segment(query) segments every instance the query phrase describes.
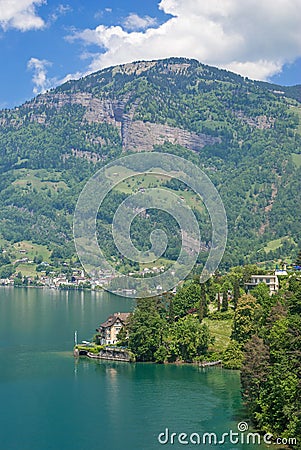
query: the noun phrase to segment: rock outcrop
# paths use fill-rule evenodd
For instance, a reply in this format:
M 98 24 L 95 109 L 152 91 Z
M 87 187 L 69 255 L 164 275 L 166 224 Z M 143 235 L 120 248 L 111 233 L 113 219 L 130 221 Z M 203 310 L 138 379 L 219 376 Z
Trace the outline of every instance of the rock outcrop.
M 137 121 L 131 121 L 126 125 L 126 130 L 123 134 L 123 147 L 125 151 L 150 151 L 157 145 L 161 145 L 165 142 L 169 142 L 173 144 L 177 144 L 194 151 L 199 151 L 206 145 L 211 145 L 221 141 L 221 139 L 203 134 L 197 134 L 175 127 L 147 122 Z
M 53 108 L 59 109 L 67 104 L 74 105 L 78 104 L 86 109 L 82 120 L 91 123 L 108 123 L 118 128 L 122 139 L 122 143 L 123 151 L 152 151 L 154 146 L 163 144 L 167 142 L 180 145 L 190 150 L 198 152 L 206 145 L 210 145 L 221 142 L 220 138 L 211 136 L 204 134 L 197 134 L 180 128 L 167 125 L 135 120 L 135 110 L 139 103 L 139 99 L 132 105 L 130 111 L 126 111 L 128 98 L 124 98 L 119 100 L 106 98 L 101 99 L 93 97 L 91 93 L 76 93 L 70 94 L 58 93 L 50 95 L 46 94 L 38 97 L 35 101 L 36 106 L 43 105 Z M 36 116 L 31 119 L 40 123 L 47 120 L 45 114 Z

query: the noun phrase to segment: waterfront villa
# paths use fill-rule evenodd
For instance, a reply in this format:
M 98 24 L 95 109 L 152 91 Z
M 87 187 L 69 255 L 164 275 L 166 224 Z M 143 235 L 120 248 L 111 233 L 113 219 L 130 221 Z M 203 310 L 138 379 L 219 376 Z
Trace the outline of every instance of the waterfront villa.
M 117 343 L 117 338 L 118 334 L 124 325 L 126 325 L 130 315 L 130 313 L 122 313 L 118 312 L 109 316 L 107 320 L 103 323 L 96 329 L 97 333 L 97 338 L 98 342 L 102 345 L 113 345 Z
M 271 295 L 279 291 L 279 283 L 277 275 L 276 274 L 274 275 L 251 275 L 251 281 L 245 284 L 247 292 L 251 291 L 255 286 L 256 286 L 261 283 L 265 283 L 269 288 L 270 294 Z

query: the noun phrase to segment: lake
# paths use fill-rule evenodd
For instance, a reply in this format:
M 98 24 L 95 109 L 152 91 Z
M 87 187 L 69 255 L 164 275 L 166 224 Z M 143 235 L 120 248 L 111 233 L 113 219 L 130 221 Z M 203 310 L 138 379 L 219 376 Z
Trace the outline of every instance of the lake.
M 196 445 L 197 435 L 201 436 L 206 432 L 216 433 L 219 437 L 230 430 L 237 432 L 238 423 L 246 420 L 246 414 L 242 407 L 240 392 L 239 373 L 215 367 L 204 369 L 188 365 L 177 366 L 173 365 L 134 364 L 73 358 L 74 330 L 78 331 L 79 340 L 90 339 L 93 335 L 96 327 L 112 313 L 131 311 L 134 305 L 133 301 L 105 293 L 48 290 L 44 289 L 0 288 L 0 389 L 1 409 L 0 450 L 150 450 L 164 447 L 177 448 L 216 448 L 231 449 L 264 448 L 257 445 L 228 444 Z M 179 433 L 186 433 L 190 444 L 181 444 L 178 440 Z

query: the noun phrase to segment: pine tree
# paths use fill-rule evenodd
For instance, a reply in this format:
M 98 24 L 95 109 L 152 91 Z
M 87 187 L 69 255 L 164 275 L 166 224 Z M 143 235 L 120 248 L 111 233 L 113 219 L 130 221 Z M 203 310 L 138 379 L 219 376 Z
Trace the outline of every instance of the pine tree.
M 256 417 L 256 413 L 260 412 L 259 400 L 261 391 L 266 381 L 269 370 L 270 359 L 269 350 L 262 339 L 255 335 L 245 344 L 244 351 L 244 359 L 241 371 L 241 379 L 243 391 L 243 396 L 250 411 L 253 419 Z
M 221 307 L 221 302 L 220 291 L 218 291 L 217 298 L 217 311 L 220 311 Z
M 228 286 L 224 286 L 223 288 L 222 295 L 222 302 L 221 311 L 224 312 L 228 311 Z
M 207 297 L 206 292 L 205 285 L 203 282 L 200 286 L 201 288 L 199 306 L 198 310 L 199 322 L 201 323 L 204 317 L 206 317 L 208 313 Z
M 239 298 L 238 304 L 235 313 L 233 325 L 231 338 L 235 340 L 240 343 L 243 343 L 249 340 L 257 331 L 260 326 L 260 323 L 262 315 L 262 309 L 255 297 L 249 294 L 245 294 Z
M 173 306 L 173 295 L 171 295 L 169 296 L 168 309 L 168 319 L 170 323 L 173 323 L 175 320 L 175 316 Z
M 233 282 L 233 302 L 234 310 L 236 309 L 239 297 L 240 297 L 240 291 L 239 280 L 236 278 Z

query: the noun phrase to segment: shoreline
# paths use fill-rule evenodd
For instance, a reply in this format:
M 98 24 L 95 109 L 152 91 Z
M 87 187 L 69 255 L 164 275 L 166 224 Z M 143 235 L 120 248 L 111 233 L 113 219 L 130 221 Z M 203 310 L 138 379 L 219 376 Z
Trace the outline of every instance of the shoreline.
M 136 361 L 136 359 L 131 357 L 130 353 L 125 349 L 115 347 L 104 349 L 105 351 L 110 353 L 110 355 L 103 355 L 97 354 L 81 349 L 81 350 L 75 346 L 73 350 L 73 356 L 77 359 L 82 357 L 87 358 L 94 360 L 99 360 L 114 361 L 136 363 L 141 364 L 139 363 L 162 365 L 182 366 L 185 365 L 190 366 L 194 366 L 199 368 L 204 369 L 211 367 L 218 367 L 222 369 L 229 370 L 240 370 L 238 369 L 228 369 L 223 366 L 223 360 L 209 361 L 193 361 L 189 362 L 185 361 L 180 361 L 168 362 L 168 361 L 161 363 L 150 361 Z M 120 355 L 114 357 L 113 354 L 115 352 L 119 354 L 122 353 L 126 354 L 129 358 L 120 358 Z
M 100 292 L 105 290 L 104 288 L 100 287 L 96 288 L 82 287 L 69 287 L 71 288 L 66 287 L 62 288 L 59 286 L 55 286 L 39 285 L 41 286 L 35 285 L 26 285 L 0 284 L 0 288 L 28 288 L 32 289 L 36 288 L 37 289 L 41 289 L 65 291 L 92 291 L 96 292 L 98 291 Z

